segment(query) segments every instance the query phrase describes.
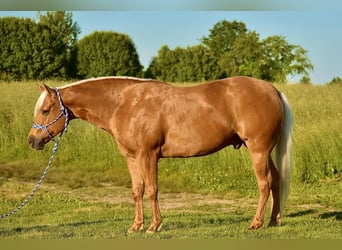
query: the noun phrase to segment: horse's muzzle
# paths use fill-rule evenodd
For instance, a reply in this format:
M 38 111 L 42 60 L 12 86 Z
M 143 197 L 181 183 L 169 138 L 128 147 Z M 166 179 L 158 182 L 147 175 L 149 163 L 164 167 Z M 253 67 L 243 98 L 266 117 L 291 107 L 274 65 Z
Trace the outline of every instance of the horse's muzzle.
M 46 143 L 45 138 L 38 138 L 32 135 L 31 134 L 28 138 L 28 142 L 29 146 L 37 150 L 42 150 L 44 147 Z

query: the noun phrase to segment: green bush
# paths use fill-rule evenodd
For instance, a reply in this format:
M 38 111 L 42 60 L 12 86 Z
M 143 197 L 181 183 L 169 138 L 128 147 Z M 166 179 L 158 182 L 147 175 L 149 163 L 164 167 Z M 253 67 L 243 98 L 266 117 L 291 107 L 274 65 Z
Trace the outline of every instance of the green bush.
M 142 67 L 139 61 L 139 58 L 134 44 L 128 35 L 114 32 L 96 31 L 81 39 L 77 44 L 77 62 L 78 74 L 80 78 L 88 78 L 92 77 L 117 75 L 122 76 L 137 76 L 142 75 Z

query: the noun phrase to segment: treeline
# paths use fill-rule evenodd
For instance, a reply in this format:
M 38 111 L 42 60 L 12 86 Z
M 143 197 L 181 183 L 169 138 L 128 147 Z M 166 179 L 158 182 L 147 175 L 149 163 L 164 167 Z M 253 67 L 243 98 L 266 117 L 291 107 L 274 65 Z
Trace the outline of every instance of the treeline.
M 193 82 L 209 80 L 238 75 L 245 75 L 276 82 L 285 82 L 289 75 L 299 74 L 303 76 L 302 82 L 310 82 L 309 71 L 314 69 L 307 55 L 307 51 L 298 45 L 289 44 L 283 36 L 271 36 L 261 40 L 258 33 L 248 30 L 244 23 L 235 21 L 231 22 L 224 20 L 214 25 L 207 37 L 202 37 L 200 44 L 184 48 L 178 47 L 172 50 L 166 45 L 162 46 L 145 71 L 140 62 L 134 43 L 128 35 L 110 31 L 94 32 L 79 40 L 80 28 L 78 24 L 72 20 L 72 12 L 59 11 L 55 12 L 38 13 L 38 22 L 30 19 L 9 17 L 0 18 L 0 80 L 13 80 L 46 79 L 52 78 L 65 79 L 85 78 L 112 75 L 119 75 L 147 77 L 173 82 Z
M 192 81 L 209 80 L 239 75 L 250 76 L 274 82 L 285 83 L 288 76 L 297 74 L 302 75 L 301 81 L 306 83 L 310 82 L 309 72 L 314 68 L 307 55 L 307 51 L 300 46 L 289 44 L 283 36 L 271 36 L 261 40 L 258 33 L 248 30 L 244 23 L 235 21 L 231 22 L 224 20 L 219 22 L 209 31 L 209 36 L 201 38 L 201 44 L 184 48 L 178 47 L 172 51 L 168 46 L 163 46 L 159 51 L 157 56 L 153 58 L 151 63 L 146 72 L 146 75 L 157 78 L 173 82 L 183 82 Z
M 38 22 L 31 19 L 10 17 L 0 18 L 0 80 L 25 80 L 48 79 L 54 78 L 61 79 L 68 79 L 85 78 L 110 75 L 143 76 L 143 68 L 141 64 L 133 42 L 127 35 L 113 32 L 95 32 L 79 40 L 77 38 L 80 33 L 80 28 L 78 24 L 72 20 L 72 12 L 59 11 L 55 12 L 38 13 Z
M 33 20 L 26 18 L 5 17 L 0 19 L 0 80 L 42 79 L 53 78 L 55 77 L 62 78 L 73 77 L 75 73 L 75 65 L 73 61 L 73 49 L 80 31 L 78 25 L 72 21 L 72 14 L 68 12 L 49 12 L 44 15 L 38 13 L 39 19 L 37 23 Z

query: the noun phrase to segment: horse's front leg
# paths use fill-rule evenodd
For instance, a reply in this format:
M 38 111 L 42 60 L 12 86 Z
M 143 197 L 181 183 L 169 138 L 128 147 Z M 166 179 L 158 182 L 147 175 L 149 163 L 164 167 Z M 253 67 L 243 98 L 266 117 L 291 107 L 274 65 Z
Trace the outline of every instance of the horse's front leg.
M 162 225 L 162 221 L 159 207 L 158 198 L 157 174 L 157 166 L 158 158 L 156 153 L 152 152 L 142 152 L 139 156 L 139 163 L 141 163 L 141 170 L 145 185 L 147 195 L 149 199 L 151 207 L 152 213 L 152 222 L 146 232 L 149 233 L 154 233 L 160 231 Z
M 133 225 L 128 229 L 128 232 L 131 233 L 138 232 L 142 230 L 144 226 L 143 202 L 144 188 L 144 184 L 143 179 L 140 172 L 135 159 L 127 157 L 126 156 L 126 161 L 129 171 L 131 177 L 132 185 L 132 191 L 133 197 L 135 204 L 135 217 Z

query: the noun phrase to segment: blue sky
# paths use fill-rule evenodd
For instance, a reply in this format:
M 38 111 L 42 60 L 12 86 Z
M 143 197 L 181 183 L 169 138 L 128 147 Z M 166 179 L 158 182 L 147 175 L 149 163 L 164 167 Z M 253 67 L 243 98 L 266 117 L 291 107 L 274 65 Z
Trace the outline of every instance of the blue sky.
M 315 68 L 310 74 L 312 82 L 319 84 L 329 82 L 335 76 L 342 77 L 342 11 L 331 8 L 323 10 L 313 9 L 315 10 L 263 11 L 171 11 L 164 10 L 157 11 L 73 11 L 73 20 L 79 24 L 82 32 L 79 37 L 80 38 L 96 30 L 110 30 L 125 33 L 131 37 L 135 44 L 142 64 L 147 67 L 152 57 L 156 55 L 160 47 L 165 44 L 172 48 L 179 46 L 183 47 L 198 44 L 201 37 L 206 36 L 215 23 L 225 19 L 229 21 L 235 20 L 244 22 L 249 30 L 255 30 L 263 38 L 272 35 L 280 35 L 285 36 L 287 41 L 292 44 L 298 44 L 308 51 L 308 55 Z M 36 19 L 36 12 L 23 11 L 10 12 L 0 11 L 0 16 L 13 16 L 28 17 Z M 299 77 L 294 77 L 288 81 L 296 81 Z

